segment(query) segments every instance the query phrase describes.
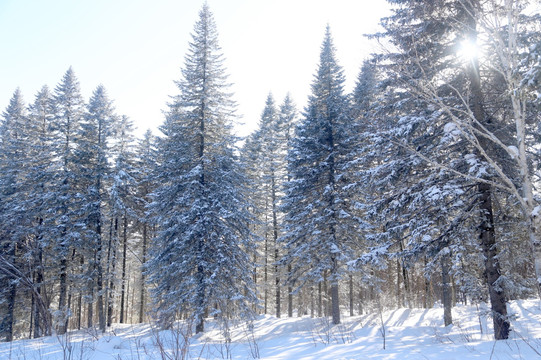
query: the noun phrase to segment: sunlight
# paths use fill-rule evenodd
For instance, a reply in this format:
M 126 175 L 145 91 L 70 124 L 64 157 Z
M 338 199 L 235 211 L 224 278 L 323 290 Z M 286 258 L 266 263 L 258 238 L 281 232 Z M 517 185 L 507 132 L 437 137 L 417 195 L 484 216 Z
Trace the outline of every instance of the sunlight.
M 466 39 L 461 42 L 457 54 L 462 61 L 466 62 L 470 62 L 474 60 L 474 59 L 478 59 L 481 53 L 481 49 L 479 45 L 475 42 Z

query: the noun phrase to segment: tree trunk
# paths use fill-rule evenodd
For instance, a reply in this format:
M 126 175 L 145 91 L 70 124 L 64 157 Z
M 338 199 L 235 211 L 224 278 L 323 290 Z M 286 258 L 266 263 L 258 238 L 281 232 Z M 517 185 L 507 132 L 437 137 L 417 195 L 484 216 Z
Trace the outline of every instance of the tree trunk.
M 63 256 L 60 262 L 60 281 L 59 294 L 58 311 L 60 316 L 57 320 L 58 326 L 56 331 L 58 335 L 62 335 L 66 333 L 67 330 L 65 324 L 67 320 L 67 310 L 66 306 L 67 298 L 67 265 L 68 263 L 67 256 Z
M 333 265 L 333 269 L 331 272 L 331 290 L 330 288 L 331 296 L 331 308 L 332 322 L 336 325 L 341 323 L 340 311 L 339 304 L 339 286 L 337 277 L 335 273 L 334 273 L 337 269 L 337 262 L 334 254 L 330 257 Z
M 196 325 L 196 334 L 200 333 L 204 331 L 204 317 L 202 316 L 200 316 Z
M 336 280 L 331 283 L 331 294 L 332 316 L 332 320 L 334 325 L 340 324 L 341 320 L 340 318 L 339 297 L 339 290 L 338 281 Z
M 36 294 L 32 293 L 31 302 L 31 306 L 29 326 L 29 334 L 28 339 L 32 339 L 33 338 L 34 322 L 34 316 L 36 312 L 35 310 L 36 306 L 36 302 L 35 295 Z
M 92 301 L 87 304 L 87 326 L 89 329 L 93 328 L 94 324 L 93 323 L 93 315 L 94 317 L 93 310 L 93 305 L 94 307 L 93 301 Z M 93 290 L 90 290 L 90 297 L 92 298 L 94 297 Z
M 291 285 L 288 285 L 288 317 L 293 317 L 293 290 Z M 292 269 L 290 264 L 288 264 L 288 273 L 290 273 Z
M 97 248 L 94 254 L 94 266 L 96 269 L 96 283 L 98 296 L 97 301 L 98 325 L 101 332 L 104 333 L 106 328 L 105 312 L 103 294 L 103 281 L 104 275 L 102 261 L 103 253 L 103 249 L 102 218 L 101 195 L 100 191 L 102 186 L 101 176 L 97 178 L 98 198 L 98 217 L 96 221 Z M 89 317 L 93 316 L 92 312 L 90 312 Z
M 258 276 L 257 268 L 258 270 L 257 261 L 257 250 L 255 250 L 253 254 L 253 262 L 252 273 L 254 284 L 254 288 L 257 289 L 258 287 L 257 274 Z M 257 307 L 257 306 L 254 302 L 253 307 L 254 312 L 256 311 Z M 260 311 L 258 308 L 257 312 L 260 313 Z
M 310 317 L 313 318 L 315 317 L 315 306 L 314 287 L 313 284 L 310 288 L 310 296 L 311 308 Z
M 118 218 L 114 217 L 111 221 L 110 235 L 108 248 L 107 263 L 107 273 L 109 284 L 107 291 L 107 311 L 106 322 L 107 328 L 111 326 L 113 317 L 114 299 L 114 277 L 116 265 L 116 240 L 118 236 Z
M 41 260 L 37 270 L 36 270 L 34 274 L 34 283 L 36 287 L 36 291 L 37 295 L 33 294 L 34 316 L 33 317 L 33 338 L 37 338 L 41 337 L 42 331 L 41 332 L 40 310 L 37 297 L 41 295 L 41 285 L 43 281 L 42 277 L 42 273 Z
M 363 293 L 362 289 L 359 289 L 359 296 L 358 294 L 359 301 L 359 305 L 358 309 L 359 313 L 357 314 L 362 315 L 363 313 Z
M 432 301 L 430 291 L 430 280 L 428 277 L 424 276 L 424 289 L 423 306 L 424 310 L 432 307 Z M 427 259 L 425 255 L 424 260 L 424 267 L 426 270 L 427 266 Z
M 354 316 L 354 298 L 353 275 L 349 275 L 349 302 L 350 316 Z
M 275 283 L 275 291 L 276 291 L 275 295 L 276 317 L 279 318 L 281 317 L 281 295 L 280 280 L 278 272 L 278 265 L 275 265 L 275 272 L 276 276 Z M 276 248 L 275 253 L 277 258 L 278 255 L 278 250 Z
M 404 263 L 401 264 L 403 282 L 404 284 L 403 298 L 404 306 L 410 308 L 412 307 L 411 294 L 410 284 L 408 271 L 404 265 Z
M 447 326 L 453 323 L 452 316 L 452 301 L 450 279 L 450 255 L 446 253 L 442 255 L 441 260 L 442 282 L 442 301 L 444 309 L 444 325 Z
M 195 311 L 196 334 L 200 333 L 204 331 L 204 323 L 207 310 L 205 302 L 205 294 L 204 275 L 204 271 L 202 265 L 198 265 L 198 280 L 199 285 L 197 291 L 198 291 L 197 298 L 197 303 Z
M 278 236 L 278 225 L 277 214 L 278 210 L 276 206 L 277 200 L 276 190 L 275 177 L 274 171 L 272 171 L 271 178 L 271 192 L 273 224 L 274 255 L 274 259 L 275 287 L 275 297 L 276 317 L 279 318 L 281 317 L 281 298 L 280 279 L 278 263 L 279 259 Z
M 103 268 L 101 264 L 101 255 L 102 251 L 101 240 L 101 234 L 100 237 L 100 246 L 98 251 L 97 266 L 97 288 L 98 294 L 97 303 L 98 321 L 98 325 L 101 332 L 104 333 L 106 328 L 106 322 L 104 305 L 103 284 Z
M 139 323 L 143 323 L 144 321 L 145 298 L 145 283 L 146 283 L 144 271 L 144 266 L 146 262 L 147 241 L 147 225 L 146 222 L 143 226 L 143 232 L 142 255 L 142 260 L 141 283 L 140 301 L 139 314 Z
M 72 287 L 70 287 L 68 288 L 67 307 L 67 311 L 66 315 L 73 313 L 72 306 L 72 291 L 73 291 Z M 66 333 L 68 331 L 70 324 L 70 317 L 72 316 L 66 316 L 64 323 L 64 328 Z M 73 320 L 71 323 L 71 327 L 73 328 Z
M 322 288 L 322 284 L 320 281 L 318 284 L 318 305 L 317 303 L 318 309 L 318 317 L 322 317 L 323 315 L 323 297 L 322 292 L 323 294 Z
M 494 335 L 496 340 L 507 339 L 510 331 L 510 325 L 507 314 L 506 299 L 504 292 L 498 282 L 500 278 L 500 269 L 494 229 L 494 222 L 493 218 L 490 185 L 486 184 L 479 184 L 480 200 L 480 208 L 484 213 L 484 218 L 480 226 L 480 241 L 485 260 L 485 270 L 488 287 L 491 306 L 494 329 Z
M 396 262 L 396 297 L 397 307 L 399 308 L 403 307 L 402 300 L 401 302 L 402 297 L 401 290 L 401 268 L 399 259 L 397 259 Z
M 130 280 L 129 275 L 126 279 L 126 283 L 125 302 L 125 308 L 124 323 L 128 323 L 129 321 L 129 315 L 130 305 L 129 301 L 130 291 Z M 128 275 L 130 272 L 130 268 L 128 265 L 127 271 Z
M 78 301 L 77 304 L 77 330 L 80 330 L 81 328 L 82 322 L 82 318 L 83 306 L 82 295 L 80 291 L 77 300 Z
M 126 271 L 127 249 L 127 216 L 126 211 L 124 211 L 123 222 L 123 240 L 122 263 L 122 267 L 121 290 L 121 294 L 120 317 L 120 323 L 125 323 L 126 299 Z
M 33 296 L 35 299 L 34 330 L 33 332 L 34 338 L 38 338 L 42 336 L 43 332 L 47 333 L 49 331 L 42 326 L 42 322 L 44 325 L 48 323 L 47 318 L 47 314 L 41 314 L 40 305 L 40 301 L 43 305 L 42 291 L 42 287 L 44 282 L 43 267 L 44 269 L 43 258 L 43 251 L 39 243 L 41 238 L 39 235 L 37 238 L 36 245 L 38 247 L 37 262 L 37 267 L 34 272 L 34 276 L 35 294 L 33 292 Z M 44 219 L 40 219 L 39 221 L 40 227 L 42 224 Z M 43 319 L 40 319 L 41 315 L 43 315 Z
M 196 280 L 198 284 L 197 289 L 197 302 L 195 311 L 196 333 L 197 334 L 204 331 L 204 327 L 205 315 L 207 308 L 205 301 L 206 291 L 205 282 L 205 278 L 204 269 L 200 263 L 197 268 L 197 276 Z M 199 241 L 198 245 L 200 254 L 202 251 L 202 241 Z
M 330 295 L 328 285 L 327 275 L 327 271 L 324 272 L 323 287 L 323 306 L 324 316 L 330 316 L 331 314 L 331 306 L 329 301 Z
M 10 284 L 9 289 L 7 304 L 8 309 L 5 322 L 6 324 L 6 341 L 9 342 L 13 341 L 14 330 L 15 318 L 15 305 L 17 289 L 15 282 L 14 284 Z

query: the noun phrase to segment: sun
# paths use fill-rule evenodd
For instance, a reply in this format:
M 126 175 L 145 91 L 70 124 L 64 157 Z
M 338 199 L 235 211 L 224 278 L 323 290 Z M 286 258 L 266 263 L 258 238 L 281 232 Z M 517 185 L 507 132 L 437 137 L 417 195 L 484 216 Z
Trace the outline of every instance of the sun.
M 461 42 L 457 53 L 458 57 L 463 61 L 468 63 L 479 58 L 481 54 L 481 48 L 477 42 L 466 39 Z

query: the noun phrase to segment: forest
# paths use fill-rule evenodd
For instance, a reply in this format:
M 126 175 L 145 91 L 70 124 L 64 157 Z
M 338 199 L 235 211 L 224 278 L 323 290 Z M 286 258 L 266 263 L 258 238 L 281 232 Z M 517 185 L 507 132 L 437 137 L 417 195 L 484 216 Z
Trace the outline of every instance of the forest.
M 506 0 L 389 0 L 393 14 L 381 20 L 382 31 L 368 36 L 381 44 L 381 50 L 362 62 L 353 92 L 346 92 L 344 74 L 336 55 L 331 24 L 326 27 L 308 99 L 275 99 L 271 93 L 263 100 L 258 129 L 244 139 L 235 134 L 236 106 L 229 82 L 214 17 L 207 4 L 201 7 L 175 93 L 171 95 L 158 135 L 149 131 L 136 139 L 132 120 L 118 113 L 104 86 L 98 86 L 88 100 L 83 98 L 75 71 L 70 67 L 53 89 L 45 85 L 27 105 L 17 88 L 0 120 L 0 337 L 6 341 L 47 336 L 89 327 L 103 333 L 114 324 L 153 322 L 166 329 L 181 319 L 192 325 L 194 334 L 205 332 L 208 321 L 250 320 L 260 313 L 281 317 L 321 317 L 338 326 L 345 317 L 394 309 L 443 307 L 444 325 L 453 324 L 452 309 L 459 304 L 487 304 L 496 340 L 508 339 L 512 330 L 508 302 L 541 296 L 541 198 L 538 190 L 541 161 L 541 16 L 534 2 Z

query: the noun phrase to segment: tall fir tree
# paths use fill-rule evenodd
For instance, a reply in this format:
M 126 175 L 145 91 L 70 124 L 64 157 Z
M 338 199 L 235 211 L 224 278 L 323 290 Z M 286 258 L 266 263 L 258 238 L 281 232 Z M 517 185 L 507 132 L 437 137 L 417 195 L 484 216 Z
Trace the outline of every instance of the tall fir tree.
M 110 195 L 112 217 L 114 222 L 118 223 L 122 230 L 122 236 L 117 232 L 122 245 L 121 251 L 120 286 L 120 314 L 119 319 L 120 323 L 125 323 L 127 318 L 127 272 L 128 248 L 129 236 L 133 228 L 131 225 L 137 218 L 136 210 L 139 200 L 137 197 L 137 185 L 134 142 L 133 129 L 133 122 L 126 116 L 121 116 L 117 122 L 115 138 L 116 144 L 114 151 L 115 163 L 113 170 L 112 181 Z
M 137 203 L 135 209 L 136 219 L 139 232 L 141 235 L 141 253 L 139 257 L 141 261 L 141 274 L 139 304 L 139 314 L 138 319 L 139 323 L 144 322 L 146 311 L 147 313 L 147 296 L 146 275 L 144 270 L 148 257 L 148 251 L 150 240 L 153 236 L 153 227 L 151 222 L 147 215 L 147 210 L 151 200 L 150 194 L 154 191 L 156 185 L 154 182 L 154 174 L 157 167 L 156 138 L 149 129 L 137 143 L 135 151 L 136 156 L 135 165 L 135 176 L 137 185 L 136 196 Z
M 54 150 L 57 155 L 55 159 L 56 166 L 53 197 L 55 201 L 50 210 L 54 215 L 50 219 L 53 223 L 51 237 L 55 241 L 54 248 L 58 269 L 59 292 L 58 309 L 55 313 L 55 321 L 58 334 L 64 334 L 67 330 L 71 298 L 70 293 L 70 268 L 75 265 L 74 260 L 80 255 L 76 250 L 81 238 L 80 234 L 82 225 L 77 218 L 77 208 L 78 204 L 77 195 L 77 181 L 76 148 L 81 124 L 86 110 L 84 101 L 81 95 L 79 83 L 71 66 L 55 89 L 53 98 L 55 115 L 53 124 L 55 136 L 53 142 Z
M 287 170 L 289 166 L 287 159 L 287 153 L 293 140 L 295 126 L 297 118 L 297 110 L 294 102 L 289 93 L 285 97 L 279 108 L 279 127 L 283 137 L 282 144 L 285 154 L 284 162 L 285 170 L 284 178 L 282 179 L 283 185 L 283 190 L 285 190 L 285 185 L 290 179 Z M 293 289 L 292 284 L 286 281 L 287 283 L 287 292 L 288 296 L 287 300 L 288 306 L 288 317 L 293 317 Z M 291 273 L 291 265 L 287 265 L 286 274 Z
M 261 241 L 261 247 L 258 252 L 262 254 L 262 261 L 256 265 L 262 268 L 262 278 L 263 310 L 265 314 L 270 313 L 272 308 L 271 292 L 274 298 L 274 311 L 277 317 L 281 317 L 282 309 L 282 289 L 284 272 L 280 263 L 280 259 L 283 252 L 283 244 L 277 241 L 282 231 L 283 214 L 280 209 L 286 177 L 286 160 L 287 148 L 289 143 L 288 132 L 292 132 L 292 122 L 295 114 L 291 100 L 288 96 L 281 112 L 275 106 L 274 98 L 269 93 L 262 113 L 258 129 L 248 137 L 242 151 L 242 160 L 250 180 L 250 188 L 249 195 L 254 208 L 254 216 L 259 219 L 253 226 Z
M 235 145 L 237 138 L 232 135 L 232 121 L 234 117 L 234 104 L 230 96 L 214 19 L 206 4 L 199 13 L 199 19 L 196 23 L 182 73 L 183 77 L 177 84 L 180 93 L 173 100 L 163 128 L 165 137 L 159 144 L 164 162 L 159 169 L 157 180 L 160 185 L 155 191 L 151 208 L 158 231 L 153 243 L 151 260 L 147 263 L 150 275 L 149 280 L 153 283 L 156 308 L 165 322 L 171 321 L 183 311 L 196 323 L 196 332 L 204 331 L 204 318 L 208 314 L 224 319 L 234 315 L 239 311 L 246 314 L 255 298 L 251 279 L 246 270 L 251 265 L 247 252 L 250 246 L 250 216 L 243 191 L 245 180 L 236 158 Z
M 0 332 L 8 342 L 13 340 L 16 317 L 15 307 L 17 294 L 20 289 L 19 285 L 22 281 L 22 252 L 26 247 L 25 242 L 30 226 L 27 215 L 24 211 L 24 202 L 27 197 L 25 193 L 26 167 L 26 157 L 28 153 L 28 121 L 27 113 L 21 92 L 18 88 L 14 93 L 6 109 L 2 115 L 2 122 L 0 126 L 0 204 L 0 281 L 2 289 L 0 291 L 0 306 L 3 314 L 0 326 Z
M 288 174 L 291 178 L 287 185 L 283 208 L 286 212 L 286 225 L 283 240 L 288 244 L 284 262 L 293 267 L 289 275 L 290 281 L 311 282 L 326 287 L 328 281 L 330 285 L 332 319 L 334 324 L 340 324 L 339 283 L 344 274 L 345 262 L 352 258 L 352 245 L 358 232 L 359 219 L 349 197 L 344 191 L 347 180 L 344 176 L 351 152 L 345 147 L 352 135 L 353 124 L 350 117 L 350 106 L 348 98 L 343 89 L 344 78 L 342 68 L 337 64 L 335 50 L 328 26 L 321 49 L 320 62 L 312 87 L 312 92 L 303 118 L 297 127 L 288 158 L 289 163 Z
M 49 310 L 51 289 L 50 282 L 46 276 L 50 273 L 51 244 L 53 240 L 50 236 L 51 230 L 47 226 L 52 224 L 46 220 L 50 218 L 49 209 L 54 201 L 51 190 L 54 176 L 54 165 L 53 136 L 52 125 L 54 117 L 53 98 L 52 94 L 47 86 L 43 86 L 41 90 L 36 94 L 34 102 L 29 106 L 30 130 L 32 145 L 29 154 L 28 170 L 32 185 L 29 191 L 29 201 L 26 209 L 30 209 L 34 220 L 34 233 L 30 247 L 32 253 L 31 262 L 32 277 L 35 290 L 32 293 L 32 313 L 33 322 L 32 329 L 33 337 L 37 338 L 44 335 L 50 335 L 52 331 L 51 315 Z
M 87 327 L 93 327 L 93 310 L 95 304 L 98 314 L 98 322 L 101 332 L 105 331 L 105 319 L 104 300 L 105 276 L 103 267 L 105 235 L 105 208 L 107 197 L 107 187 L 111 171 L 109 163 L 112 134 L 115 118 L 112 102 L 109 98 L 104 87 L 100 85 L 95 90 L 89 101 L 86 114 L 82 120 L 78 135 L 78 145 L 76 150 L 77 182 L 79 204 L 77 217 L 84 226 L 82 233 L 80 252 L 86 257 L 86 266 L 80 282 L 85 285 L 85 297 L 88 305 L 87 318 Z

